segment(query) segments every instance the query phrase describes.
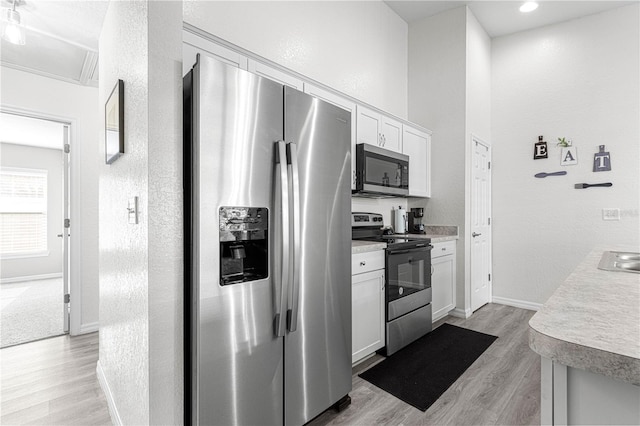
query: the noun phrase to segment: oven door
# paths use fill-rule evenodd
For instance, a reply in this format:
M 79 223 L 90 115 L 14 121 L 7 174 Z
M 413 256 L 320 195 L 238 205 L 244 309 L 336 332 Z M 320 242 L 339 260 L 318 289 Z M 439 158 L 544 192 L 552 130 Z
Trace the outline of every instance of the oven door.
M 412 249 L 388 250 L 386 260 L 387 289 L 386 293 L 387 305 L 387 322 L 406 314 L 431 302 L 431 251 L 433 247 L 429 246 Z

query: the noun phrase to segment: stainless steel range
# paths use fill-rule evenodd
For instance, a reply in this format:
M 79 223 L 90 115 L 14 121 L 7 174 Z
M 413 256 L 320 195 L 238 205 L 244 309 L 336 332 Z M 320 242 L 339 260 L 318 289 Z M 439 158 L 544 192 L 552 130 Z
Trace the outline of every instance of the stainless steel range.
M 386 345 L 382 352 L 388 356 L 421 337 L 432 330 L 431 255 L 432 246 L 429 238 L 417 238 L 406 235 L 385 235 L 382 215 L 374 213 L 352 213 L 352 239 L 357 240 L 377 241 L 387 243 L 385 262 L 386 290 Z

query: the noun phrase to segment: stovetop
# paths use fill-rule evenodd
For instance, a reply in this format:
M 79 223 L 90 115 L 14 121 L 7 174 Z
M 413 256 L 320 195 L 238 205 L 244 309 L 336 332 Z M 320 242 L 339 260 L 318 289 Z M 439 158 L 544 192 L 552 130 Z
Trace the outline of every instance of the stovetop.
M 385 230 L 382 215 L 374 213 L 352 213 L 352 239 L 357 240 L 381 242 L 387 243 L 387 249 L 408 249 L 428 246 L 430 243 L 430 238 L 420 237 L 414 237 L 409 234 L 385 234 Z

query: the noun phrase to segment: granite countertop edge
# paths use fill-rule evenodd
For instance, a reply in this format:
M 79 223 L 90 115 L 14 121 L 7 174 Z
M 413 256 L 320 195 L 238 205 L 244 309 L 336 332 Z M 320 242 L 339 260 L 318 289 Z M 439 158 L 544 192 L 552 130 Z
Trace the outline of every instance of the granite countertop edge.
M 570 367 L 578 368 L 624 381 L 640 386 L 640 342 L 637 338 L 640 334 L 640 307 L 637 303 L 640 299 L 640 284 L 638 275 L 632 273 L 603 271 L 596 268 L 603 252 L 609 250 L 620 250 L 620 248 L 595 248 L 576 268 L 573 272 L 531 319 L 529 323 L 529 347 L 538 354 Z

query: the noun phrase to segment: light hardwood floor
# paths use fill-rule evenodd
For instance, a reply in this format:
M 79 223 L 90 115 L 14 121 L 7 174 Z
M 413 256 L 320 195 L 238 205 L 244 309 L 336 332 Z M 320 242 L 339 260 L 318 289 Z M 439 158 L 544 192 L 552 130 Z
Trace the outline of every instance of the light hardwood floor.
M 6 348 L 0 350 L 1 375 L 0 394 L 0 424 L 7 425 L 39 424 L 44 425 L 111 425 L 105 397 L 98 383 L 96 372 L 96 365 L 98 357 L 98 333 L 92 333 L 76 337 L 60 336 Z
M 453 385 L 424 413 L 360 378 L 357 374 L 380 361 L 382 357 L 376 356 L 354 369 L 351 405 L 340 414 L 330 409 L 312 421 L 310 425 L 509 425 L 540 424 L 540 357 L 528 347 L 528 321 L 535 312 L 497 304 L 489 304 L 478 310 L 468 320 L 447 317 L 436 325 L 445 322 L 499 337 Z
M 447 317 L 436 325 L 445 322 L 500 337 L 425 413 L 409 405 L 360 378 L 357 374 L 383 359 L 377 355 L 354 369 L 351 405 L 339 414 L 330 409 L 309 423 L 314 426 L 327 425 L 492 425 L 540 424 L 540 359 L 528 346 L 528 322 L 534 312 L 502 305 L 490 304 L 477 311 L 467 320 Z M 0 350 L 1 373 L 0 424 L 95 425 L 111 425 L 106 401 L 98 383 L 95 371 L 98 354 L 98 334 L 94 333 L 71 338 L 64 336 L 16 346 Z

